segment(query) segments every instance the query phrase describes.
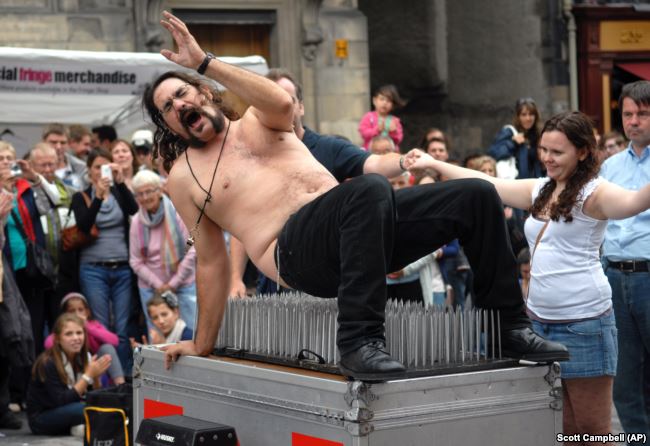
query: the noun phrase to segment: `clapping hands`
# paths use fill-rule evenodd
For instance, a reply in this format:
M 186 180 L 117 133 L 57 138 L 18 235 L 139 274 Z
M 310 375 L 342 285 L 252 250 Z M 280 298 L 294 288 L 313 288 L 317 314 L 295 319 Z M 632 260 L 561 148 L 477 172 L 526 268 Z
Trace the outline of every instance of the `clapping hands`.
M 84 373 L 94 379 L 96 379 L 104 373 L 110 366 L 112 361 L 110 355 L 106 354 L 98 358 L 97 355 L 93 355 L 91 359 L 85 369 Z

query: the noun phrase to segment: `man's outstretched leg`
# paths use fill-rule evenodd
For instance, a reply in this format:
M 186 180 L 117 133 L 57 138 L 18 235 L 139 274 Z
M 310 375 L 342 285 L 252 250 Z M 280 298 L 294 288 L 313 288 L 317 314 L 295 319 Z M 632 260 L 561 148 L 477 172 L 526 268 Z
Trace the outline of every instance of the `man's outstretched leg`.
M 337 343 L 341 356 L 340 367 L 345 374 L 364 380 L 384 380 L 400 377 L 405 369 L 403 365 L 391 358 L 385 350 L 384 316 L 386 301 L 386 265 L 390 263 L 395 231 L 395 212 L 393 191 L 387 180 L 379 175 L 365 175 L 342 184 L 306 205 L 289 218 L 278 239 L 279 272 L 286 283 L 294 288 L 316 296 L 327 297 L 338 296 L 339 324 Z
M 454 239 L 458 238 L 470 262 L 474 276 L 474 288 L 477 307 L 499 310 L 501 317 L 501 333 L 502 351 L 505 356 L 543 362 L 568 359 L 568 351 L 563 345 L 543 339 L 532 331 L 531 322 L 525 312 L 525 307 L 517 277 L 517 265 L 510 246 L 502 203 L 494 187 L 487 181 L 475 179 L 449 181 L 396 191 L 397 231 L 390 270 L 396 270 L 425 255 Z

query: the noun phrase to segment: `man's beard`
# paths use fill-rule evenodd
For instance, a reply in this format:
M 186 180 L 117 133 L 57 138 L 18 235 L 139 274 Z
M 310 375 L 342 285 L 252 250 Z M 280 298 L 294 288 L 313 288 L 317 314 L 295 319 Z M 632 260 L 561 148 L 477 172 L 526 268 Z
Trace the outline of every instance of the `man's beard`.
M 183 112 L 181 120 L 181 123 L 189 136 L 188 138 L 184 138 L 179 135 L 179 139 L 185 143 L 190 147 L 197 148 L 202 148 L 207 145 L 208 141 L 204 141 L 193 135 L 189 124 L 187 118 L 189 116 L 193 113 L 197 113 L 201 116 L 206 118 L 210 121 L 216 136 L 225 128 L 225 120 L 224 115 L 221 110 L 215 107 L 215 116 L 211 115 L 201 108 L 194 107 Z

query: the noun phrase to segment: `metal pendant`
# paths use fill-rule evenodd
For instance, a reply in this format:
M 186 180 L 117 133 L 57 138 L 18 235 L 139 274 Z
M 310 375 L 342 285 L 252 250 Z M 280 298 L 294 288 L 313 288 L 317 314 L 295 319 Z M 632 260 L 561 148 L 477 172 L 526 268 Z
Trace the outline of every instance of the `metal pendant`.
M 198 220 L 197 222 L 193 228 L 189 231 L 189 235 L 186 241 L 186 245 L 190 248 L 195 245 L 195 237 L 198 233 Z

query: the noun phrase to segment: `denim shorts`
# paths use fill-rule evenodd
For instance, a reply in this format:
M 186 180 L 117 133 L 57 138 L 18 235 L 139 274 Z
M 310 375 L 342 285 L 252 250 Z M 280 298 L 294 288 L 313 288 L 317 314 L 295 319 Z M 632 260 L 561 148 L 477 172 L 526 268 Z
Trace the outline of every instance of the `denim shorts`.
M 614 312 L 610 310 L 607 314 L 597 318 L 587 319 L 565 323 L 545 323 L 533 320 L 533 328 L 535 332 L 546 339 L 564 344 L 570 352 L 570 360 L 560 362 L 561 372 L 561 378 L 566 379 L 605 376 L 616 376 L 618 350 L 617 339 L 617 332 L 615 321 Z

